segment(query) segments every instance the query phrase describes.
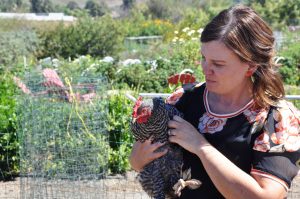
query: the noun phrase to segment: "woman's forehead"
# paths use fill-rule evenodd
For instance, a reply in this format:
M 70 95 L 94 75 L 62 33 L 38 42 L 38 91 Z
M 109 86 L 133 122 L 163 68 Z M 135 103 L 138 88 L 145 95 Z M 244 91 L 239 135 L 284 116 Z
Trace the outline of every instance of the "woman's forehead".
M 203 42 L 201 45 L 200 53 L 202 53 L 205 57 L 209 57 L 210 59 L 223 60 L 230 59 L 236 56 L 233 51 L 228 48 L 223 42 L 219 41 L 211 41 L 209 42 Z

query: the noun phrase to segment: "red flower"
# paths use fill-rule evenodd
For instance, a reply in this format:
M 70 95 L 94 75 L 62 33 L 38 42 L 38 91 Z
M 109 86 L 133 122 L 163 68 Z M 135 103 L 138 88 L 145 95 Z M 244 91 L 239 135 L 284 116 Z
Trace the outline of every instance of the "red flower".
M 167 79 L 168 83 L 168 84 L 175 85 L 179 84 L 179 82 L 182 84 L 193 83 L 197 80 L 196 79 L 194 75 L 189 73 L 184 73 L 182 74 L 175 74 L 171 76 Z

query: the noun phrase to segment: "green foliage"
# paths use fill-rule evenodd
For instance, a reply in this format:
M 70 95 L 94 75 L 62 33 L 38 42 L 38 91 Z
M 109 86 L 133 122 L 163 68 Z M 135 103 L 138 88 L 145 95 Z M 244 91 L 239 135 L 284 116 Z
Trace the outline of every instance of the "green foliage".
M 175 55 L 169 60 L 165 59 L 161 59 L 153 60 L 156 62 L 156 66 L 153 66 L 153 64 L 145 62 L 142 64 L 135 64 L 120 68 L 122 69 L 118 72 L 114 86 L 121 88 L 125 86 L 130 87 L 139 87 L 141 92 L 168 92 L 167 87 L 168 89 L 167 78 L 171 75 L 179 73 L 184 69 L 188 68 L 194 71 L 196 75 L 198 81 L 203 81 L 203 75 L 201 75 L 201 70 L 199 70 L 194 62 L 193 65 L 188 65 L 192 62 L 185 60 L 183 60 L 181 55 Z
M 278 54 L 284 58 L 279 62 L 282 66 L 280 68 L 280 72 L 282 76 L 284 81 L 286 84 L 295 85 L 300 85 L 300 46 L 299 42 L 293 42 L 295 43 L 291 43 L 287 46 L 284 46 Z
M 130 131 L 130 123 L 132 111 L 133 104 L 130 100 L 125 97 L 125 92 L 121 92 L 112 94 L 108 98 L 109 103 L 108 124 L 107 128 L 109 132 L 109 141 L 111 149 L 109 159 L 109 164 L 110 172 L 115 173 L 122 173 L 130 169 L 128 158 L 129 153 L 130 153 L 133 141 L 133 137 Z
M 201 9 L 193 8 L 188 8 L 190 9 L 186 9 L 186 11 L 182 19 L 176 26 L 178 30 L 181 30 L 187 27 L 188 27 L 191 29 L 197 30 L 200 28 L 204 28 L 205 25 L 209 22 L 210 18 L 210 16 L 205 10 Z
M 24 4 L 23 0 L 0 0 L 0 11 L 3 12 L 14 12 L 18 10 L 18 8 L 22 7 Z
M 86 3 L 85 8 L 89 12 L 90 16 L 95 17 L 99 16 L 103 16 L 104 15 L 106 11 L 105 10 L 105 6 L 103 5 L 101 5 L 92 0 L 88 0 Z
M 130 9 L 132 6 L 133 8 L 133 6 L 136 1 L 137 0 L 123 0 L 123 5 L 125 9 Z
M 170 22 L 166 20 L 155 19 L 155 20 L 145 18 L 142 12 L 135 10 L 134 9 L 131 13 L 130 17 L 123 20 L 123 25 L 126 30 L 126 36 L 145 36 L 162 35 L 166 35 L 174 29 L 174 25 Z
M 155 18 L 164 19 L 170 18 L 170 17 L 172 13 L 172 7 L 169 5 L 173 5 L 172 4 L 170 0 L 161 1 L 159 0 L 149 0 L 148 2 L 147 0 L 148 12 L 150 12 L 146 14 L 153 16 L 151 17 Z
M 113 56 L 117 54 L 121 49 L 123 47 L 124 33 L 119 22 L 115 20 L 108 16 L 106 16 L 96 19 L 87 18 L 81 19 L 75 25 L 65 26 L 62 24 L 52 31 L 47 32 L 43 32 L 40 37 L 42 42 L 38 57 L 53 57 L 74 58 L 81 55 L 90 55 L 96 57 L 103 57 L 107 55 Z
M 80 8 L 77 2 L 73 1 L 69 1 L 71 2 L 68 2 L 67 7 L 68 9 L 72 10 L 79 9 Z
M 53 4 L 52 4 L 51 0 L 30 0 L 31 6 L 31 12 L 38 13 L 46 13 L 53 12 L 54 8 Z
M 79 76 L 84 77 L 99 78 L 99 76 L 103 77 L 107 78 L 106 79 L 109 83 L 113 83 L 115 81 L 116 77 L 117 66 L 116 63 L 112 62 L 104 62 L 104 61 L 92 58 L 89 56 L 82 56 L 72 61 L 58 61 L 56 68 L 53 63 L 48 64 L 41 64 L 44 68 L 48 67 L 53 68 L 53 67 L 58 69 L 56 70 L 65 77 L 68 76 Z
M 285 89 L 286 93 L 284 94 L 289 95 L 300 95 L 300 88 L 299 86 L 291 85 L 285 85 Z M 290 100 L 296 107 L 300 110 L 300 100 Z
M 12 178 L 18 174 L 19 168 L 19 162 L 18 149 L 19 145 L 17 137 L 17 132 L 16 130 L 17 126 L 16 103 L 15 97 L 16 89 L 12 79 L 12 75 L 8 73 L 0 73 L 0 132 L 0 180 L 8 180 Z
M 18 31 L 4 32 L 0 33 L 0 66 L 4 64 L 7 68 L 11 68 L 13 67 L 12 63 L 16 63 L 25 56 L 25 57 L 32 56 L 37 47 L 39 43 L 37 35 L 33 31 L 25 30 L 23 31 Z
M 275 28 L 277 28 L 281 29 L 291 25 L 299 25 L 300 23 L 300 1 L 298 0 L 269 0 L 267 1 L 250 1 L 248 4 L 253 8 L 270 24 Z

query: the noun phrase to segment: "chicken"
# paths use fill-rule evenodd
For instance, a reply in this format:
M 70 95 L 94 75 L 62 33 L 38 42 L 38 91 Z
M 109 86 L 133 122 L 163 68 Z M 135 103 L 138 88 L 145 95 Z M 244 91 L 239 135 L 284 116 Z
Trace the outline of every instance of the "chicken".
M 183 116 L 174 106 L 167 104 L 160 98 L 155 98 L 143 101 L 141 97 L 135 102 L 135 104 L 132 116 L 131 126 L 131 130 L 136 140 L 143 142 L 151 137 L 152 143 L 161 142 L 166 142 L 165 145 L 158 149 L 158 151 L 162 151 L 167 148 L 168 150 L 167 154 L 153 161 L 144 167 L 143 171 L 139 172 L 138 178 L 140 183 L 147 194 L 155 199 L 175 198 L 180 195 L 180 191 L 184 188 L 185 184 L 191 188 L 198 188 L 201 183 L 195 179 L 186 184 L 180 177 L 182 177 L 182 173 L 181 169 L 183 164 L 183 156 L 181 147 L 179 145 L 168 142 L 168 128 L 167 123 L 175 115 L 182 117 Z

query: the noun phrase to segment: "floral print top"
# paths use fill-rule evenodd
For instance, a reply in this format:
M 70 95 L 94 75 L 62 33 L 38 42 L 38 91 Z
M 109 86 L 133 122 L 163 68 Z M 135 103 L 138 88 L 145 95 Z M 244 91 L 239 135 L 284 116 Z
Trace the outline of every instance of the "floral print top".
M 210 143 L 236 165 L 247 173 L 254 175 L 262 175 L 278 182 L 288 189 L 293 178 L 297 175 L 300 165 L 300 111 L 295 108 L 292 103 L 283 100 L 279 101 L 276 107 L 272 106 L 264 109 L 260 108 L 256 108 L 254 101 L 252 100 L 238 111 L 228 114 L 216 114 L 211 111 L 207 99 L 207 92 L 205 84 L 200 84 L 191 87 L 179 89 L 166 100 L 168 103 L 173 104 L 184 114 L 184 119 L 188 121 L 196 127 L 205 137 Z M 214 186 L 206 172 L 200 160 L 197 156 L 184 150 L 184 167 L 191 168 L 191 172 L 192 178 L 199 179 L 202 183 L 201 187 L 194 190 L 184 189 L 180 198 L 224 198 Z

